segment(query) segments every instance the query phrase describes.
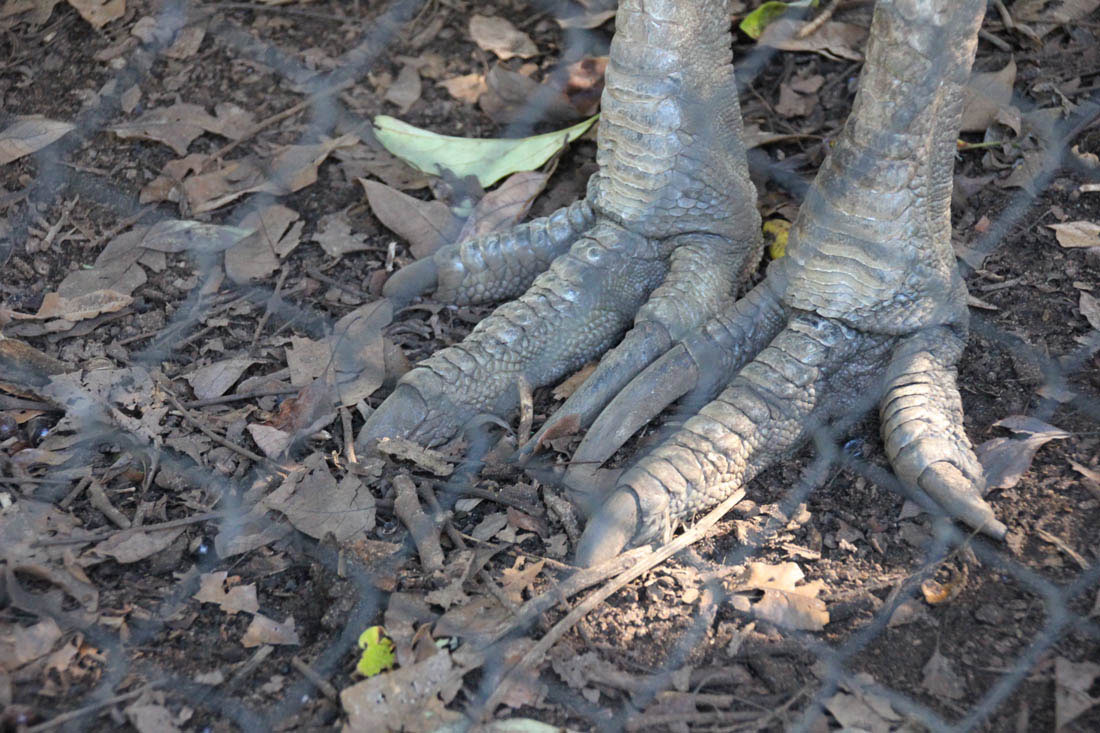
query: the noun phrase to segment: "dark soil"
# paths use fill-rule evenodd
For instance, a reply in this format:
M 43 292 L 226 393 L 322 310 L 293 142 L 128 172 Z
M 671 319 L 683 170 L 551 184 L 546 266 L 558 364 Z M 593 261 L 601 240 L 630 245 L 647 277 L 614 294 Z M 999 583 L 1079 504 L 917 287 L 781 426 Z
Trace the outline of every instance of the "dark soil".
M 1054 730 L 1057 665 L 1099 661 L 1100 486 L 1078 468 L 1100 472 L 1100 338 L 1081 310 L 1081 292 L 1100 296 L 1100 249 L 1059 247 L 1050 223 L 1100 220 L 1100 192 L 1081 192 L 1081 184 L 1098 180 L 1099 127 L 1078 124 L 1063 162 L 1031 190 L 1003 185 L 1025 152 L 1063 143 L 1026 138 L 1014 145 L 960 149 L 956 166 L 955 239 L 961 252 L 999 232 L 986 258 L 968 258 L 966 282 L 979 303 L 959 372 L 969 438 L 976 445 L 1011 434 L 994 424 L 1011 414 L 1037 416 L 1068 434 L 1042 446 L 1019 482 L 988 497 L 1011 534 L 1004 544 L 974 538 L 945 551 L 940 526 L 926 514 L 901 511 L 906 500 L 894 491 L 873 416 L 839 436 L 844 463 L 830 466 L 805 498 L 791 500 L 817 455 L 811 446 L 748 485 L 748 497 L 699 543 L 615 593 L 567 633 L 495 718 L 531 718 L 572 728 L 832 730 L 839 721 L 821 707 L 868 674 L 876 705 L 890 699 L 897 717 L 869 719 L 868 730 L 902 729 L 906 718 L 992 730 Z M 518 571 L 548 557 L 542 573 L 514 591 L 513 607 L 559 581 L 572 548 L 561 545 L 561 519 L 545 509 L 539 484 L 509 466 L 491 464 L 471 486 L 531 509 L 532 516 L 511 508 L 509 536 L 470 541 L 480 523 L 508 507 L 493 500 L 458 505 L 449 522 L 480 553 L 484 573 L 458 562 L 456 544 L 444 533 L 445 570 L 427 573 L 394 509 L 393 478 L 402 464 L 388 459 L 368 485 L 378 504 L 375 529 L 343 542 L 311 539 L 270 515 L 290 533 L 240 555 L 216 558 L 213 538 L 242 518 L 227 513 L 279 484 L 267 468 L 209 441 L 173 407 L 165 417 L 176 437 L 195 436 L 195 453 L 165 448 L 159 463 L 136 460 L 136 475 L 110 469 L 122 456 L 151 455 L 138 437 L 107 436 L 90 459 L 91 475 L 129 520 L 141 504 L 146 524 L 193 519 L 171 545 L 133 563 L 88 558 L 87 544 L 74 544 L 71 560 L 100 595 L 90 615 L 42 576 L 6 565 L 0 597 L 0 652 L 12 630 L 57 617 L 63 634 L 49 653 L 73 644 L 76 654 L 6 670 L 0 653 L 0 728 L 27 731 L 42 723 L 93 730 L 335 729 L 348 719 L 335 694 L 356 683 L 357 636 L 379 623 L 394 637 L 437 618 L 447 606 L 429 598 L 468 569 L 459 588 L 498 609 Z M 98 31 L 63 2 L 39 25 L 17 15 L 0 19 L 1 129 L 16 116 L 35 114 L 79 125 L 44 156 L 27 156 L 0 169 L 0 214 L 10 233 L 0 244 L 0 305 L 32 314 L 67 275 L 93 263 L 106 242 L 129 228 L 172 217 L 235 224 L 248 209 L 244 203 L 193 216 L 171 204 L 143 205 L 138 193 L 178 156 L 167 145 L 115 136 L 107 128 L 178 101 L 206 107 L 232 101 L 263 121 L 303 101 L 309 75 L 329 71 L 372 29 L 383 28 L 377 3 L 207 4 L 206 37 L 193 55 L 142 62 L 131 31 L 153 3 L 131 0 L 124 16 Z M 222 283 L 226 301 L 247 296 L 222 318 L 172 331 L 199 291 L 203 263 L 186 251 L 166 253 L 128 307 L 60 332 L 17 336 L 73 370 L 144 364 L 182 402 L 196 399 L 184 377 L 196 366 L 239 355 L 255 357 L 248 378 L 282 371 L 291 337 L 321 338 L 326 327 L 377 294 L 387 265 L 412 260 L 403 242 L 374 217 L 354 176 L 330 157 L 314 184 L 278 200 L 300 214 L 305 237 L 276 272 L 248 289 Z M 403 114 L 381 95 L 410 59 L 436 55 L 444 78 L 484 71 L 496 60 L 469 40 L 467 21 L 474 12 L 508 17 L 538 45 L 536 79 L 554 67 L 566 39 L 552 15 L 506 0 L 432 2 L 374 52 L 378 58 L 341 95 L 333 117 L 341 133 L 380 113 L 441 133 L 473 137 L 527 133 L 454 98 L 425 74 L 420 98 Z M 765 217 L 797 207 L 795 193 L 759 175 L 770 161 L 810 179 L 850 106 L 860 65 L 806 53 L 776 53 L 748 81 L 741 105 L 748 124 L 808 137 L 761 147 L 755 165 Z M 1017 62 L 1015 100 L 1022 111 L 1062 105 L 1072 126 L 1098 86 L 1100 15 L 1049 33 L 1038 44 L 1008 30 L 991 11 L 975 68 L 987 72 Z M 746 539 L 760 543 L 752 561 L 799 564 L 809 580 L 822 581 L 831 620 L 821 633 L 780 631 L 738 609 L 721 581 L 743 558 Z M 0 497 L 53 501 L 88 531 L 117 529 L 94 499 L 75 482 L 26 481 L 11 467 L 29 417 L 16 402 L 0 402 L 0 417 L 21 422 L 17 437 L 0 444 Z M 450 308 L 427 301 L 398 313 L 386 333 L 412 363 L 461 338 L 488 308 Z M 226 570 L 229 585 L 255 585 L 264 617 L 293 620 L 299 643 L 241 645 L 252 617 L 194 599 L 202 574 Z M 283 396 L 268 396 L 191 408 L 200 423 L 232 443 L 259 452 L 244 424 L 274 419 Z M 564 154 L 532 214 L 544 214 L 580 196 L 594 164 L 595 143 L 583 139 Z M 309 241 L 323 215 L 343 211 L 368 248 L 335 260 Z M 446 699 L 451 711 L 478 710 L 503 667 L 496 656 L 458 679 Z M 231 159 L 299 142 L 311 120 L 308 108 L 241 141 Z M 786 119 L 775 111 L 783 82 L 817 74 L 826 79 L 810 116 Z M 451 626 L 424 627 L 437 640 L 477 641 L 479 614 L 461 601 Z M 543 636 L 580 598 L 560 603 L 513 637 L 504 658 Z M 307 449 L 339 464 L 348 437 L 337 417 Z M 1065 730 L 1100 730 L 1100 707 L 1086 708 Z M 591 32 L 586 54 L 606 53 L 610 23 Z M 227 141 L 204 133 L 188 152 L 211 154 Z M 946 598 L 928 602 L 920 584 L 929 578 L 947 585 Z M 535 425 L 558 403 L 542 389 L 535 396 Z M 142 97 L 128 113 L 119 108 L 122 93 L 136 84 Z M 39 399 L 32 391 L 0 389 L 0 399 Z M 735 58 L 747 56 L 753 42 L 738 35 Z M 49 408 L 33 419 L 51 426 L 61 415 Z M 366 400 L 374 408 L 389 393 L 389 383 Z M 381 711 L 377 729 L 401 724 Z M 564 126 L 541 119 L 537 132 Z M 351 409 L 352 435 L 363 418 Z M 431 492 L 430 474 L 413 471 Z M 1100 697 L 1099 680 L 1082 694 Z M 439 483 L 440 502 L 454 501 Z

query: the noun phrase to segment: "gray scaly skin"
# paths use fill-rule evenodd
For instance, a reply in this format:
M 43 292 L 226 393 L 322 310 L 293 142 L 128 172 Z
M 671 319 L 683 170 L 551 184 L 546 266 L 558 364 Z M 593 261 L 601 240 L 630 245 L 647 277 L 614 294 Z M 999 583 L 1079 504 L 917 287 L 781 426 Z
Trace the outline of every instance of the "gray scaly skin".
M 792 226 L 786 257 L 771 264 L 764 282 L 728 307 L 717 305 L 746 264 L 742 258 L 759 245 L 716 249 L 759 221 L 750 210 L 755 198 L 745 175 L 724 3 L 631 3 L 620 8 L 605 97 L 599 172 L 588 192 L 595 223 L 520 299 L 501 308 L 460 345 L 439 353 L 409 375 L 366 425 L 361 440 L 397 434 L 430 441 L 444 440 L 473 412 L 510 410 L 518 375 L 537 385 L 556 378 L 611 342 L 637 311 L 636 326 L 560 412 L 583 423 L 597 419 L 573 460 L 597 464 L 608 458 L 637 427 L 690 390 L 714 399 L 626 472 L 588 525 L 576 553 L 579 564 L 597 563 L 630 546 L 668 538 L 677 522 L 716 503 L 802 443 L 813 427 L 849 416 L 862 399 L 878 395 L 886 451 L 901 481 L 936 501 L 952 515 L 997 538 L 1006 531 L 981 497 L 982 475 L 964 431 L 954 366 L 967 338 L 966 294 L 951 251 L 949 209 L 954 142 L 985 0 L 879 0 L 855 108 Z M 716 270 L 726 282 L 712 286 Z
M 438 352 L 406 375 L 360 433 L 359 443 L 369 445 L 380 437 L 400 435 L 435 445 L 452 437 L 473 416 L 486 412 L 506 416 L 515 405 L 521 380 L 534 387 L 554 382 L 610 348 L 634 322 L 634 328 L 620 347 L 621 364 L 607 363 L 594 379 L 604 396 L 587 400 L 587 421 L 649 361 L 728 304 L 745 272 L 759 260 L 761 245 L 754 190 L 748 175 L 733 68 L 727 2 L 719 0 L 680 3 L 673 0 L 633 0 L 620 4 L 607 72 L 599 131 L 599 172 L 590 180 L 585 201 L 500 236 L 494 235 L 450 248 L 395 275 L 386 292 L 405 297 L 422 287 L 435 287 L 454 302 L 480 302 L 527 291 L 483 320 L 462 343 Z M 545 272 L 535 277 L 538 267 L 564 248 Z
M 785 324 L 747 365 L 733 365 L 727 388 L 672 436 L 623 474 L 614 493 L 588 524 L 577 553 L 580 564 L 597 563 L 629 546 L 668 538 L 677 520 L 719 502 L 771 463 L 788 454 L 807 438 L 807 427 L 843 417 L 864 394 L 880 394 L 880 415 L 887 454 L 900 480 L 938 502 L 948 513 L 997 538 L 1006 531 L 981 497 L 982 472 L 964 432 L 954 365 L 966 342 L 966 294 L 950 244 L 950 200 L 952 165 L 965 85 L 974 53 L 985 0 L 878 0 L 860 90 L 846 126 L 808 194 L 789 236 L 788 256 L 771 264 L 759 298 L 773 294 L 786 317 Z M 701 364 L 691 350 L 707 352 L 706 344 L 769 329 L 745 318 L 735 305 L 724 327 L 689 338 L 650 370 L 701 372 Z M 598 447 L 582 446 L 577 455 L 606 457 L 614 448 L 598 437 L 601 426 L 632 422 L 627 406 L 632 399 L 659 391 L 659 385 L 644 372 L 611 404 L 590 433 Z

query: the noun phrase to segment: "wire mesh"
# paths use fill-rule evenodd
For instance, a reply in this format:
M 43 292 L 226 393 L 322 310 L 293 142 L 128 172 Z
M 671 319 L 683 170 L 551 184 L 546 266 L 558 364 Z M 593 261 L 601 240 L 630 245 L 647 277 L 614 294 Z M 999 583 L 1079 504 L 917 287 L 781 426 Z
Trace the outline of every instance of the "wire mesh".
M 319 714 L 318 702 L 327 692 L 316 680 L 348 680 L 360 631 L 381 622 L 395 590 L 342 543 L 293 533 L 281 516 L 265 513 L 263 499 L 282 483 L 301 450 L 281 459 L 236 453 L 219 467 L 139 431 L 142 410 L 164 390 L 176 395 L 167 408 L 180 421 L 204 404 L 183 405 L 181 379 L 164 377 L 164 363 L 193 360 L 193 347 L 210 333 L 208 318 L 220 308 L 246 303 L 265 312 L 252 337 L 293 334 L 357 349 L 352 337 L 342 341 L 332 310 L 268 284 L 236 285 L 224 282 L 221 254 L 217 250 L 190 254 L 195 279 L 157 334 L 118 363 L 157 377 L 135 382 L 146 404 L 105 412 L 103 399 L 72 382 L 49 393 L 76 432 L 65 447 L 68 463 L 31 473 L 8 462 L 1 478 L 7 510 L 25 500 L 49 501 L 64 509 L 92 485 L 111 481 L 108 457 L 129 454 L 145 460 L 145 488 L 157 472 L 171 472 L 205 499 L 174 506 L 192 544 L 190 569 L 175 578 L 164 598 L 145 597 L 138 588 L 132 601 L 146 607 L 121 630 L 68 602 L 50 607 L 43 587 L 29 580 L 30 569 L 6 559 L 3 622 L 23 628 L 48 617 L 95 652 L 99 672 L 93 685 L 75 681 L 72 694 L 54 694 L 37 723 L 20 718 L 34 693 L 15 671 L 9 670 L 6 726 L 27 730 L 112 728 L 124 722 L 119 711 L 140 698 L 192 716 L 208 731 L 228 726 L 252 731 L 338 722 L 337 699 Z M 998 728 L 1007 719 L 1005 710 L 1059 644 L 1072 637 L 1096 654 L 1098 630 L 1091 598 L 1100 582 L 1094 547 L 1077 572 L 1052 574 L 945 519 L 935 506 L 897 480 L 874 445 L 867 456 L 850 439 L 865 429 L 876 400 L 865 394 L 852 399 L 850 415 L 812 427 L 799 474 L 774 501 L 779 516 L 791 518 L 841 473 L 903 496 L 930 513 L 932 534 L 916 567 L 905 566 L 890 595 L 836 635 L 785 630 L 771 635 L 790 643 L 813 670 L 806 685 L 755 700 L 739 698 L 737 684 L 722 683 L 713 688 L 733 697 L 710 711 L 653 714 L 669 690 L 707 693 L 706 678 L 685 685 L 682 670 L 721 656 L 712 641 L 719 623 L 750 621 L 729 611 L 732 593 L 723 579 L 755 557 L 775 557 L 787 522 L 775 522 L 746 542 L 720 544 L 707 558 L 688 548 L 675 558 L 701 578 L 698 604 L 678 604 L 676 614 L 691 614 L 674 639 L 656 640 L 659 658 L 623 692 L 585 697 L 539 660 L 542 684 L 556 707 L 548 719 L 574 728 L 629 729 L 666 726 L 680 730 L 827 729 L 837 693 L 888 704 L 897 715 L 885 729 L 973 730 Z M 70 162 L 121 118 L 125 90 L 160 72 L 164 53 L 197 18 L 209 21 L 208 36 L 240 60 L 270 69 L 308 102 L 298 142 L 313 145 L 350 129 L 369 139 L 370 120 L 358 118 L 338 93 L 362 81 L 404 31 L 436 6 L 430 2 L 399 0 L 381 7 L 347 3 L 334 10 L 364 19 L 357 39 L 328 71 L 319 73 L 291 53 L 228 20 L 225 13 L 275 11 L 246 3 L 207 4 L 166 1 L 151 13 L 153 29 L 121 55 L 109 83 L 74 119 L 72 132 L 33 155 L 18 195 L 3 194 L 9 236 L 0 246 L 0 261 L 6 262 L 36 237 L 37 218 L 75 195 L 132 226 L 189 218 L 167 205 L 148 209 L 128 187 Z M 268 529 L 287 547 L 353 588 L 354 604 L 344 609 L 337 624 L 313 632 L 307 675 L 291 669 L 288 655 L 265 644 L 229 666 L 229 678 L 199 680 L 186 669 L 187 649 L 169 655 L 144 652 L 174 645 L 179 618 L 193 612 L 202 574 L 241 567 L 252 552 L 218 557 L 210 536 L 224 549 Z M 920 597 L 922 582 L 961 556 L 983 576 L 1003 578 L 1040 603 L 1042 622 L 977 697 L 943 704 L 918 686 L 927 650 L 901 661 L 909 688 L 881 684 L 858 673 L 869 668 L 865 655 L 890 632 L 900 608 Z M 560 564 L 545 593 L 514 606 L 506 634 L 473 634 L 462 641 L 482 658 L 454 683 L 448 707 L 460 715 L 454 729 L 469 728 L 491 718 L 521 717 L 497 698 L 501 685 L 524 675 L 510 642 L 530 635 L 538 639 L 589 583 L 560 598 L 572 571 Z M 1072 352 L 1049 354 L 1012 333 L 1006 321 L 984 314 L 972 317 L 971 336 L 1039 366 L 1038 394 L 1026 414 L 1046 422 L 1071 414 L 1078 424 L 1100 422 L 1100 400 L 1080 387 L 1100 348 L 1100 332 L 1091 331 Z M 1032 221 L 1036 203 L 1068 165 L 1069 150 L 1097 119 L 1100 99 L 1095 92 L 1053 126 L 1029 185 L 1019 188 L 969 248 L 981 261 Z M 452 521 L 457 500 L 486 494 L 484 473 L 502 431 L 497 418 L 467 433 L 463 461 L 450 476 L 431 485 L 439 506 L 425 506 L 437 532 Z M 199 219 L 238 227 L 280 198 L 270 191 L 254 193 Z M 739 85 L 748 93 L 778 52 L 761 45 L 736 61 Z M 806 182 L 769 156 L 753 155 L 753 168 L 800 196 Z M 271 668 L 270 654 L 288 680 L 260 705 L 245 680 Z M 537 97 L 499 135 L 517 137 L 532 133 L 551 99 Z M 105 523 L 70 541 L 75 553 L 107 538 L 144 535 Z M 336 418 L 325 446 L 332 465 L 350 471 L 339 450 L 355 438 Z M 384 475 L 372 477 L 370 509 L 391 517 L 395 502 Z M 592 32 L 566 30 L 562 58 L 581 57 Z M 383 524 L 403 538 L 400 553 L 417 564 L 417 539 L 392 518 Z M 292 7 L 287 18 L 325 16 L 319 6 Z M 290 189 L 291 167 L 271 174 L 274 188 Z M 13 383 L 44 385 L 40 375 L 13 375 Z M 540 717 L 539 707 L 521 708 L 522 717 Z M 843 579 L 832 578 L 830 593 L 843 592 Z M 900 106 L 899 120 L 923 111 Z M 113 590 L 113 599 L 127 601 L 126 588 Z M 498 544 L 493 551 L 529 552 Z M 172 725 L 192 726 L 183 716 Z M 16 399 L 0 407 L 17 410 Z

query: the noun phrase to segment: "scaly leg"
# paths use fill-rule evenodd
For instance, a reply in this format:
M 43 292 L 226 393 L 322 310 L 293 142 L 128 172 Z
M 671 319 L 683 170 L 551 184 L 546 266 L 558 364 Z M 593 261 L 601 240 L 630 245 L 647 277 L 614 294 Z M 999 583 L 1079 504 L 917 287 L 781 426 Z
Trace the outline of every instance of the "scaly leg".
M 590 420 L 638 371 L 729 302 L 744 274 L 757 263 L 761 247 L 754 189 L 748 176 L 734 76 L 727 1 L 713 0 L 686 3 L 673 0 L 632 0 L 620 4 L 606 77 L 599 134 L 598 172 L 590 182 L 586 201 L 503 236 L 458 246 L 395 276 L 387 291 L 405 296 L 434 284 L 446 296 L 460 302 L 480 301 L 517 293 L 552 254 L 567 247 L 518 299 L 506 304 L 480 323 L 462 343 L 436 353 L 405 376 L 360 432 L 359 442 L 368 446 L 377 438 L 400 435 L 429 443 L 444 442 L 479 412 L 507 415 L 516 403 L 519 381 L 535 386 L 551 383 L 609 349 L 634 322 L 622 344 L 593 376 L 583 402 L 584 420 Z
M 1006 531 L 981 496 L 982 474 L 962 427 L 962 411 L 953 366 L 966 341 L 966 290 L 956 268 L 950 241 L 950 198 L 953 158 L 963 99 L 985 0 L 879 0 L 875 10 L 867 59 L 853 111 L 791 229 L 787 256 L 773 263 L 761 288 L 777 295 L 785 324 L 776 336 L 752 320 L 759 307 L 740 302 L 641 373 L 602 414 L 577 456 L 605 459 L 631 429 L 691 388 L 708 363 L 698 355 L 732 354 L 718 364 L 733 376 L 724 390 L 682 428 L 623 474 L 615 491 L 588 524 L 578 550 L 578 562 L 589 565 L 615 555 L 625 547 L 667 538 L 678 520 L 713 505 L 805 441 L 809 428 L 849 414 L 864 394 L 880 395 L 880 413 L 887 454 L 901 480 L 939 503 L 949 513 L 992 536 L 1001 537 Z M 623 426 L 610 438 L 600 427 Z

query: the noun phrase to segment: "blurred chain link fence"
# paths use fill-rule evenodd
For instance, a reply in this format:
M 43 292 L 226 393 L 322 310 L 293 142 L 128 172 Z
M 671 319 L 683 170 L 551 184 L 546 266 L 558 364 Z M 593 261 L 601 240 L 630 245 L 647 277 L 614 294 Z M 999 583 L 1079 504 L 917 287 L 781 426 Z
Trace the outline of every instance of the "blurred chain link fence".
M 1071 582 L 1054 581 L 1016 559 L 1003 546 L 976 537 L 940 517 L 921 561 L 859 628 L 835 645 L 810 632 L 783 632 L 816 660 L 816 683 L 769 711 L 746 699 L 738 710 L 650 721 L 678 729 L 735 730 L 766 729 L 820 730 L 827 702 L 841 690 L 869 700 L 886 700 L 907 724 L 934 730 L 980 730 L 1012 697 L 1052 647 L 1072 631 L 1100 642 L 1097 619 L 1073 609 L 1087 606 L 1100 581 L 1100 565 L 1088 562 Z M 949 718 L 921 701 L 913 690 L 887 687 L 855 674 L 852 662 L 883 634 L 895 613 L 947 559 L 969 552 L 986 572 L 1009 578 L 1043 603 L 1043 626 L 978 698 L 958 700 L 959 715 Z M 99 713 L 113 705 L 124 705 L 152 687 L 169 693 L 169 699 L 247 730 L 282 729 L 311 706 L 319 688 L 309 676 L 296 675 L 270 707 L 249 706 L 242 699 L 242 680 L 266 662 L 255 654 L 220 684 L 202 684 L 136 650 L 164 645 L 172 622 L 192 601 L 202 572 L 234 568 L 240 557 L 223 564 L 205 541 L 195 548 L 200 560 L 142 622 L 132 622 L 123 636 L 103 624 L 80 622 L 70 610 L 54 609 L 98 651 L 104 670 L 94 688 L 64 706 L 77 712 L 24 728 L 10 718 L 4 724 L 26 730 L 110 728 Z M 120 223 L 173 218 L 168 206 L 149 216 L 130 189 L 68 165 L 71 157 L 119 118 L 122 93 L 157 71 L 158 57 L 190 22 L 249 4 L 169 2 L 161 3 L 148 39 L 122 55 L 113 80 L 75 119 L 72 132 L 34 155 L 33 176 L 16 196 L 6 194 L 7 231 L 0 254 L 4 263 L 31 238 L 39 215 L 76 195 L 113 212 Z M 308 145 L 346 130 L 366 131 L 370 124 L 343 107 L 336 92 L 362 80 L 407 26 L 432 8 L 432 3 L 402 0 L 380 7 L 356 3 L 340 9 L 365 14 L 361 37 L 328 73 L 316 73 L 291 54 L 229 22 L 211 23 L 207 34 L 292 83 L 310 103 L 300 141 Z M 250 470 L 227 476 L 178 451 L 150 446 L 141 436 L 103 419 L 99 404 L 81 394 L 56 394 L 81 432 L 68 448 L 85 465 L 101 466 L 103 446 L 152 458 L 151 473 L 170 469 L 219 501 L 208 507 L 206 538 L 217 533 L 225 546 L 258 518 L 250 512 L 263 493 L 279 483 L 282 467 L 257 455 Z M 783 529 L 776 527 L 724 557 L 705 560 L 689 550 L 679 557 L 705 579 L 693 622 L 669 647 L 661 667 L 646 671 L 645 682 L 613 716 L 550 678 L 551 698 L 568 701 L 572 714 L 592 728 L 627 729 L 661 692 L 674 686 L 677 673 L 705 643 L 719 611 L 730 599 L 719 569 L 745 564 Z M 148 346 L 130 352 L 130 365 L 155 370 L 201 332 L 211 310 L 225 303 L 220 291 L 266 308 L 268 327 L 321 338 L 333 333 L 334 323 L 323 311 L 296 306 L 269 283 L 206 291 L 223 267 L 217 256 L 195 257 L 199 284 Z M 1096 330 L 1070 353 L 1051 355 L 1022 341 L 993 318 L 979 315 L 972 319 L 972 333 L 1039 366 L 1042 389 L 1060 399 L 1038 399 L 1030 415 L 1046 422 L 1064 408 L 1100 426 L 1100 399 L 1069 389 L 1070 382 L 1091 366 L 1100 341 Z M 380 588 L 372 571 L 332 544 L 283 539 L 353 583 L 358 603 L 346 610 L 346 620 L 307 665 L 321 681 L 346 671 L 360 631 L 382 619 L 392 589 Z M 1075 164 L 1068 151 L 1080 134 L 1097 120 L 1100 99 L 1095 92 L 1053 127 L 1030 185 L 1019 188 L 969 250 L 984 255 L 994 252 L 1027 218 L 1035 202 L 1059 172 Z M 789 518 L 840 468 L 919 502 L 889 471 L 847 447 L 850 436 L 835 427 L 819 427 L 813 434 L 811 461 L 777 506 Z M 515 659 L 489 645 L 480 674 L 467 679 L 452 709 L 483 715 L 500 682 L 515 674 Z M 441 508 L 428 514 L 441 522 L 457 500 L 478 486 L 481 461 L 499 435 L 485 431 L 468 439 L 467 461 L 435 489 Z M 79 482 L 51 468 L 30 482 L 14 474 L 4 478 L 3 488 L 61 503 Z M 545 595 L 518 608 L 513 635 L 533 634 L 538 612 L 552 609 L 568 575 L 563 572 Z M 219 225 L 237 225 L 275 200 L 274 194 L 260 192 L 210 216 Z M 740 86 L 748 89 L 776 52 L 760 46 L 736 61 Z M 40 605 L 26 598 L 7 566 L 7 620 Z M 537 98 L 530 110 L 500 133 L 501 138 L 525 135 L 540 117 Z M 766 155 L 754 155 L 753 165 L 781 184 L 793 173 Z M 565 31 L 565 58 L 589 31 L 572 29 Z M 855 423 L 875 404 L 852 404 Z M 919 671 L 922 657 L 893 662 Z M 405 542 L 402 552 L 416 556 L 415 542 Z M 801 196 L 800 180 L 793 175 L 792 194 Z M 1097 171 L 1077 170 L 1078 175 L 1097 177 Z

